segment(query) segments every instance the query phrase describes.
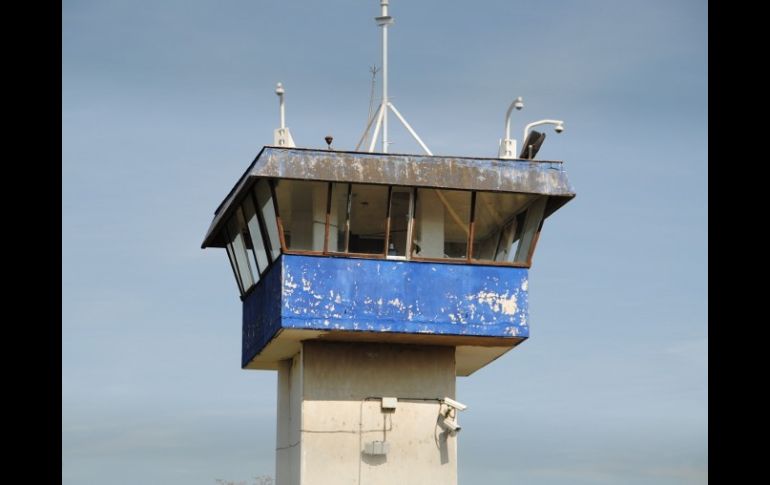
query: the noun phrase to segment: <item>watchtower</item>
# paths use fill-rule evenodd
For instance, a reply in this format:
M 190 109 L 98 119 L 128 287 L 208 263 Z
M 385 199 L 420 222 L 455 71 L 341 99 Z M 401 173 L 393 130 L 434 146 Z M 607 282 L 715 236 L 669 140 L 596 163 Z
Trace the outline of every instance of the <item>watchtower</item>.
M 544 120 L 526 125 L 523 158 L 514 159 L 516 144 L 510 137 L 510 111 L 524 107 L 520 97 L 509 108 L 497 158 L 434 156 L 388 99 L 387 80 L 384 76 L 382 102 L 370 119 L 361 141 L 375 125 L 368 152 L 296 148 L 285 122 L 284 87 L 279 84 L 281 126 L 275 132 L 274 145 L 264 147 L 218 208 L 202 246 L 225 248 L 243 303 L 241 367 L 278 371 L 276 469 L 278 485 L 323 484 L 457 484 L 458 413 L 466 408 L 455 396 L 456 376 L 468 376 L 529 338 L 528 273 L 545 220 L 575 195 L 560 161 L 532 160 L 546 135 L 527 130 L 541 124 L 555 124 L 559 133 L 564 128 L 561 120 Z M 388 154 L 387 112 L 392 111 L 428 155 Z M 383 31 L 383 75 L 387 73 L 388 0 L 381 0 L 381 15 L 375 19 Z M 383 130 L 382 152 L 373 152 L 381 126 Z

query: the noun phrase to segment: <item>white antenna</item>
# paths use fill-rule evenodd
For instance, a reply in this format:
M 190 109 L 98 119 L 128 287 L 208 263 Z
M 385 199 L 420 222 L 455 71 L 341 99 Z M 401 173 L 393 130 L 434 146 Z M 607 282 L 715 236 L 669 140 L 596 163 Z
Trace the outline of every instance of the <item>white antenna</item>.
M 382 126 L 382 152 L 387 153 L 390 142 L 388 136 L 388 110 L 392 110 L 398 119 L 417 142 L 428 155 L 433 154 L 405 119 L 389 100 L 388 93 L 388 55 L 387 51 L 388 41 L 387 33 L 389 25 L 393 23 L 393 18 L 388 15 L 389 0 L 380 0 L 381 11 L 379 16 L 375 18 L 376 22 L 382 29 L 382 100 L 380 105 L 366 127 L 362 140 L 366 138 L 372 123 L 376 120 L 373 136 L 368 149 L 369 152 L 373 152 L 379 133 Z
M 358 151 L 361 145 L 367 140 L 368 134 L 373 118 L 372 110 L 374 102 L 375 91 L 376 81 L 376 74 L 382 69 L 378 69 L 375 64 L 368 69 L 372 75 L 371 86 L 370 98 L 369 103 L 369 109 L 367 119 L 367 124 L 365 129 L 359 141 L 354 150 L 354 151 Z M 376 112 L 375 110 L 374 117 L 379 113 L 380 106 L 379 104 Z
M 375 18 L 377 23 L 382 29 L 382 106 L 386 109 L 381 110 L 382 126 L 383 130 L 382 147 L 383 154 L 388 152 L 388 115 L 387 111 L 388 101 L 388 54 L 387 50 L 388 44 L 388 26 L 393 23 L 393 19 L 388 13 L 389 0 L 380 0 L 381 10 L 381 15 Z
M 372 116 L 372 110 L 374 102 L 375 97 L 376 77 L 377 73 L 382 69 L 377 68 L 376 65 L 372 65 L 369 70 L 372 75 L 370 96 L 369 107 L 367 118 L 367 120 L 370 120 Z
M 285 91 L 280 81 L 276 86 L 275 92 L 279 99 L 280 121 L 280 127 L 274 131 L 274 145 L 284 147 L 288 147 L 293 148 L 295 145 L 289 130 L 285 125 L 285 108 L 284 97 Z

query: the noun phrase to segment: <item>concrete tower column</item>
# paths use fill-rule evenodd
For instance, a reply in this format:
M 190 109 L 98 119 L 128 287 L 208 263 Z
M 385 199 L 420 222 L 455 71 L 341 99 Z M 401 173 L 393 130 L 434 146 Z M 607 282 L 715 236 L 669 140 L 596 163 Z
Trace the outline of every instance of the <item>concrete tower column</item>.
M 452 485 L 457 483 L 457 436 L 452 436 L 441 424 L 447 406 L 440 403 L 440 397 L 455 397 L 455 348 L 451 346 L 305 341 L 297 355 L 280 363 L 278 374 L 277 485 L 359 485 L 402 485 L 436 483 Z M 382 397 L 398 398 L 395 409 L 383 409 Z

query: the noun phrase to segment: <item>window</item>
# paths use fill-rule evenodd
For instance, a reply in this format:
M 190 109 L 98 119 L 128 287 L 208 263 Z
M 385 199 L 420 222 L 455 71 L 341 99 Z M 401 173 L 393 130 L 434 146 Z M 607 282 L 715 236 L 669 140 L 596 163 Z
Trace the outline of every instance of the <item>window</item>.
M 254 202 L 250 193 L 244 201 L 242 207 L 243 214 L 248 228 L 248 237 L 246 241 L 247 247 L 251 250 L 260 273 L 261 275 L 266 270 L 269 264 L 268 256 L 263 237 L 263 232 L 255 209 Z
M 522 233 L 520 238 L 520 242 L 515 255 L 515 261 L 521 263 L 529 263 L 533 252 L 536 241 L 535 238 L 540 228 L 544 213 L 547 200 L 547 196 L 540 196 L 528 208 L 523 224 Z
M 252 269 L 244 238 L 244 232 L 248 233 L 242 220 L 238 220 L 241 213 L 240 209 L 229 219 L 226 229 L 228 240 L 228 253 L 234 262 L 237 275 L 239 279 L 242 292 L 248 291 L 255 283 L 255 274 Z
M 301 181 L 284 179 L 275 181 L 275 192 L 286 248 L 292 250 L 323 251 L 326 226 L 327 189 L 329 185 L 325 182 Z
M 237 266 L 236 265 L 235 258 L 232 247 L 231 243 L 227 243 L 226 246 L 227 253 L 230 264 L 237 283 L 238 288 L 240 293 L 244 295 L 245 291 L 242 285 Z M 224 230 L 225 234 L 226 234 L 226 229 Z
M 392 187 L 391 192 L 390 209 L 389 216 L 390 218 L 388 252 L 388 256 L 405 257 L 407 253 L 407 243 L 410 239 L 408 232 L 410 227 L 409 223 L 411 218 L 412 210 L 412 197 L 413 189 L 408 187 Z
M 384 186 L 352 184 L 350 188 L 348 246 L 348 252 L 353 253 L 376 254 L 384 254 L 385 227 L 387 215 L 388 187 Z
M 332 187 L 331 202 L 329 218 L 329 232 L 328 251 L 333 252 L 347 252 L 348 236 L 348 220 L 349 206 L 350 184 L 344 183 L 333 183 Z
M 473 260 L 480 261 L 528 263 L 530 250 L 533 240 L 543 213 L 546 198 L 530 194 L 477 192 L 476 196 L 474 222 Z
M 262 179 L 257 182 L 254 193 L 257 201 L 257 207 L 263 219 L 268 237 L 268 241 L 270 246 L 270 252 L 272 256 L 272 260 L 276 260 L 281 255 L 281 246 L 279 236 L 275 209 L 270 187 L 266 179 Z
M 514 260 L 513 244 L 518 241 L 526 207 L 537 197 L 532 195 L 515 193 L 499 193 L 477 192 L 475 204 L 474 225 L 473 259 L 485 261 L 510 262 Z
M 261 273 L 261 267 L 263 270 L 266 266 L 261 266 L 257 263 L 256 254 L 253 249 L 253 245 L 252 240 L 243 210 L 243 206 L 237 208 L 236 212 L 233 217 L 233 219 L 237 220 L 238 227 L 242 238 L 242 241 L 247 253 L 248 262 L 254 277 L 254 282 L 258 281 Z
M 256 183 L 252 197 L 246 198 L 236 216 L 239 232 L 229 225 L 233 238 L 227 250 L 241 285 L 247 290 L 281 253 L 281 240 L 289 251 L 308 251 L 320 254 L 344 254 L 396 259 L 441 259 L 467 263 L 529 265 L 549 197 L 535 194 L 472 191 L 283 179 L 268 180 L 262 179 Z M 244 262 L 239 245 L 244 247 L 247 257 Z
M 419 258 L 435 258 L 468 259 L 467 251 L 469 231 L 471 192 L 439 189 L 418 189 L 417 194 L 414 219 L 415 225 L 413 230 L 414 236 L 412 255 Z

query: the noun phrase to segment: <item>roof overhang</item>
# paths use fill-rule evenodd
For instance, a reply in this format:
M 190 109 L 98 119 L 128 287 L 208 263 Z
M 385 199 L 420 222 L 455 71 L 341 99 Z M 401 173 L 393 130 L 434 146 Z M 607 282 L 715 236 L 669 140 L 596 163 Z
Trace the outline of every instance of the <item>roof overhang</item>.
M 265 146 L 217 209 L 214 218 L 202 244 L 203 248 L 222 245 L 218 237 L 223 225 L 255 182 L 260 178 L 308 180 L 467 190 L 537 194 L 550 196 L 545 213 L 547 217 L 575 196 L 575 192 L 560 161 L 459 157 L 339 151 Z

